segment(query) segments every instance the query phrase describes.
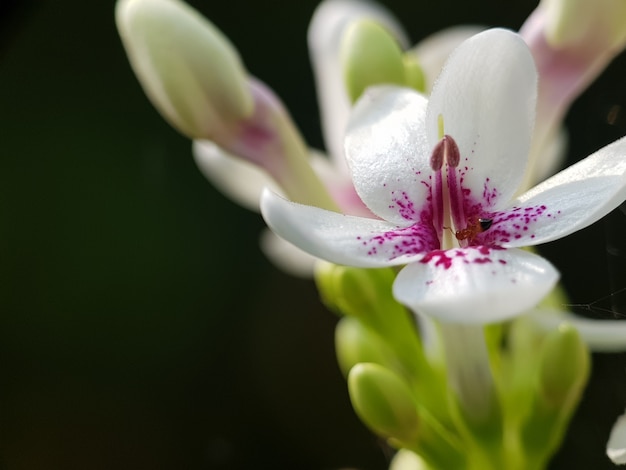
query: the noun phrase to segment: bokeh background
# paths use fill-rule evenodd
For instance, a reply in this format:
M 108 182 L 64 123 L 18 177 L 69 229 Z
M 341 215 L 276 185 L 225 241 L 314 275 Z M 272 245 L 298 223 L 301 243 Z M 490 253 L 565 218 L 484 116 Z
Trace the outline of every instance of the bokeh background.
M 259 252 L 256 241 L 263 224 L 259 217 L 227 201 L 204 180 L 191 159 L 190 142 L 171 129 L 152 108 L 132 74 L 114 26 L 114 1 L 38 0 L 0 0 L 0 470 L 203 469 L 333 469 L 350 466 L 366 470 L 386 469 L 389 453 L 354 417 L 333 353 L 334 316 L 323 309 L 311 281 L 293 279 L 275 269 Z M 286 103 L 311 146 L 323 146 L 306 44 L 306 29 L 317 0 L 190 2 L 223 30 L 238 47 L 249 70 L 272 86 Z M 593 378 L 563 449 L 550 468 L 613 469 L 603 454 L 609 428 L 626 403 L 626 357 L 622 355 L 595 356 Z M 579 312 L 595 318 L 612 318 L 611 300 L 619 301 L 626 280 L 609 276 L 605 250 L 605 222 L 542 250 L 561 270 L 573 303 L 590 304 Z M 574 106 L 567 120 L 571 133 L 570 162 L 626 134 L 626 57 L 621 56 Z M 535 1 L 457 0 L 434 2 L 390 0 L 385 4 L 401 18 L 414 41 L 446 26 L 469 22 L 517 29 L 535 6 Z

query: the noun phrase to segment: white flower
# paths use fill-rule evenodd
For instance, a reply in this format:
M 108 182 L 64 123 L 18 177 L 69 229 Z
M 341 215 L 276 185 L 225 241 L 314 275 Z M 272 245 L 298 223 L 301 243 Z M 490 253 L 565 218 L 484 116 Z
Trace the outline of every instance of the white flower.
M 399 274 L 393 287 L 396 298 L 415 311 L 446 321 L 477 323 L 500 321 L 529 309 L 551 290 L 559 275 L 549 262 L 520 248 L 559 239 L 598 220 L 626 198 L 626 139 L 616 142 L 513 200 L 527 164 L 534 116 L 537 77 L 533 59 L 522 38 L 510 31 L 495 29 L 478 34 L 461 45 L 450 57 L 428 100 L 414 91 L 395 87 L 374 87 L 356 104 L 348 128 L 344 147 L 356 190 L 368 208 L 382 220 L 350 216 L 289 202 L 266 189 L 260 205 L 267 224 L 280 236 L 313 255 L 335 263 L 366 267 L 408 264 Z

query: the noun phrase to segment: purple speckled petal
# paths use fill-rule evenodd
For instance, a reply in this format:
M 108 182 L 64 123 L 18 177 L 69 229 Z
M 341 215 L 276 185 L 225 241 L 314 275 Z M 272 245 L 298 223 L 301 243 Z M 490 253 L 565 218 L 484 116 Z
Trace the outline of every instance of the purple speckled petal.
M 418 260 L 427 252 L 437 248 L 439 243 L 436 234 L 430 225 L 416 224 L 410 227 L 400 228 L 385 221 L 347 215 L 290 202 L 266 189 L 261 198 L 261 211 L 267 224 L 277 235 L 303 250 L 317 257 L 334 263 L 360 267 L 376 267 L 398 265 Z
M 430 151 L 426 141 L 424 125 L 424 115 L 427 101 L 423 96 L 409 89 L 390 86 L 371 87 L 364 93 L 355 106 L 349 122 L 345 143 L 346 156 L 357 192 L 371 211 L 378 216 L 397 225 L 408 226 L 419 220 L 424 213 L 430 218 L 430 188 L 433 171 L 430 167 Z
M 398 275 L 393 287 L 394 297 L 415 312 L 446 322 L 473 324 L 482 324 L 503 321 L 533 307 L 553 288 L 559 277 L 557 270 L 544 258 L 519 249 L 498 249 L 481 246 L 431 252 L 420 260 L 405 267 Z
M 622 138 L 554 176 L 529 191 L 513 202 L 513 207 L 497 217 L 507 219 L 500 224 L 495 218 L 491 228 L 481 236 L 500 229 L 510 232 L 509 240 L 498 244 L 507 247 L 518 247 L 538 244 L 558 239 L 586 227 L 603 217 L 626 200 L 626 138 Z M 515 215 L 527 213 L 531 215 L 530 221 Z
M 510 31 L 499 29 L 493 29 L 478 34 L 466 41 L 453 52 L 434 86 L 429 102 L 425 121 L 430 149 L 439 141 L 439 116 L 443 117 L 444 133 L 453 137 L 459 147 L 461 157 L 458 169 L 461 186 L 466 190 L 466 216 L 477 211 L 469 207 L 479 202 L 484 210 L 499 210 L 512 198 L 522 179 L 528 158 L 535 111 L 537 76 L 532 56 L 520 36 Z

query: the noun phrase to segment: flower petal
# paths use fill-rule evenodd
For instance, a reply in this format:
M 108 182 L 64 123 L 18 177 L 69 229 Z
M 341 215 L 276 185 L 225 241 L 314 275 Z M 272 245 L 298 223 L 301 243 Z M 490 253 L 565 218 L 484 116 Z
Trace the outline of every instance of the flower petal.
M 606 452 L 611 461 L 617 465 L 626 464 L 626 414 L 622 414 L 617 420 L 612 428 L 607 446 Z
M 249 162 L 231 155 L 209 140 L 194 140 L 192 150 L 195 162 L 202 173 L 218 190 L 238 204 L 252 211 L 259 212 L 259 200 L 264 187 L 270 187 L 275 191 L 279 191 L 278 186 L 265 171 Z
M 377 267 L 403 264 L 420 259 L 424 253 L 431 250 L 438 245 L 438 240 L 431 227 L 423 227 L 417 226 L 401 229 L 385 221 L 345 215 L 310 206 L 301 205 L 286 200 L 266 189 L 261 198 L 261 211 L 268 226 L 279 236 L 314 256 L 334 263 L 360 267 Z
M 429 163 L 430 153 L 424 132 L 424 117 L 427 101 L 425 97 L 409 89 L 390 86 L 376 86 L 368 89 L 356 104 L 349 121 L 345 144 L 346 156 L 357 193 L 372 212 L 384 219 L 396 224 L 406 226 L 418 221 L 423 211 L 430 211 L 430 205 L 427 201 L 430 196 L 430 178 L 433 173 Z
M 375 20 L 389 30 L 404 47 L 409 43 L 400 24 L 389 11 L 376 3 L 356 0 L 326 0 L 319 5 L 315 11 L 308 30 L 308 41 L 315 78 L 325 143 L 331 156 L 341 168 L 345 164 L 343 155 L 343 141 L 350 108 L 350 103 L 346 91 L 339 51 L 342 37 L 347 26 L 354 20 L 368 18 Z
M 537 309 L 529 313 L 530 318 L 541 328 L 547 331 L 553 330 L 563 323 L 571 324 L 579 333 L 583 340 L 593 352 L 611 353 L 626 352 L 626 322 L 619 320 L 597 320 L 586 318 L 564 311 L 545 310 Z
M 274 234 L 271 230 L 266 229 L 261 233 L 260 242 L 261 249 L 268 259 L 277 267 L 283 271 L 293 276 L 301 278 L 310 279 L 313 277 L 313 271 L 316 258 Z
M 394 295 L 396 299 L 414 311 L 446 322 L 465 323 L 488 323 L 502 321 L 521 313 L 537 304 L 553 287 L 558 279 L 559 275 L 555 268 L 545 259 L 531 253 L 517 249 L 507 250 L 477 246 L 443 251 L 439 250 L 428 254 L 419 261 L 406 266 L 399 274 L 393 286 Z
M 459 165 L 463 178 L 463 187 L 471 191 L 470 198 L 483 202 L 483 209 L 499 209 L 511 199 L 521 181 L 527 162 L 532 133 L 536 98 L 537 75 L 532 57 L 526 45 L 519 35 L 503 29 L 492 29 L 476 35 L 466 41 L 453 52 L 434 86 L 428 106 L 426 120 L 428 140 L 432 149 L 439 140 L 439 116 L 443 118 L 444 133 L 453 137 L 460 149 L 461 161 Z
M 431 89 L 436 79 L 439 75 L 446 61 L 452 52 L 464 41 L 486 29 L 477 25 L 461 25 L 447 28 L 432 34 L 422 40 L 414 47 L 406 53 L 416 58 L 425 75 L 427 91 Z
M 584 228 L 600 219 L 626 200 L 626 137 L 607 146 L 545 181 L 513 201 L 513 206 L 521 208 L 522 214 L 528 208 L 541 209 L 541 215 L 529 225 L 528 229 L 516 232 L 519 236 L 501 245 L 507 247 L 515 247 L 540 244 L 557 239 Z M 497 229 L 500 225 L 495 218 L 491 229 Z

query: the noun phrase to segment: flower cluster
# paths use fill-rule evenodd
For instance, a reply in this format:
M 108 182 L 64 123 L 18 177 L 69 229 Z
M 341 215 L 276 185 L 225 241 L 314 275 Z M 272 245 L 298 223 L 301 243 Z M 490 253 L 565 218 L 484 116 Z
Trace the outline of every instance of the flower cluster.
M 354 0 L 326 0 L 317 8 L 308 32 L 329 159 L 308 147 L 281 102 L 269 87 L 247 73 L 234 47 L 211 23 L 179 0 L 118 0 L 116 12 L 117 25 L 133 69 L 155 107 L 178 130 L 194 140 L 194 155 L 201 170 L 222 191 L 248 208 L 260 211 L 273 233 L 264 234 L 264 249 L 280 266 L 299 275 L 310 275 L 317 262 L 317 283 L 326 305 L 343 315 L 337 329 L 337 353 L 356 411 L 370 428 L 401 450 L 392 468 L 543 468 L 560 443 L 589 374 L 587 344 L 620 349 L 626 345 L 622 327 L 592 325 L 563 313 L 549 314 L 532 309 L 554 289 L 560 274 L 545 258 L 523 248 L 562 238 L 597 221 L 626 200 L 626 137 L 545 180 L 560 164 L 566 141 L 562 120 L 570 104 L 626 44 L 626 9 L 623 0 L 605 0 L 592 7 L 583 1 L 543 0 L 518 33 L 502 29 L 456 28 L 436 34 L 409 50 L 405 33 L 392 15 L 376 4 Z M 609 444 L 609 456 L 617 462 L 625 455 L 624 431 L 616 427 Z

